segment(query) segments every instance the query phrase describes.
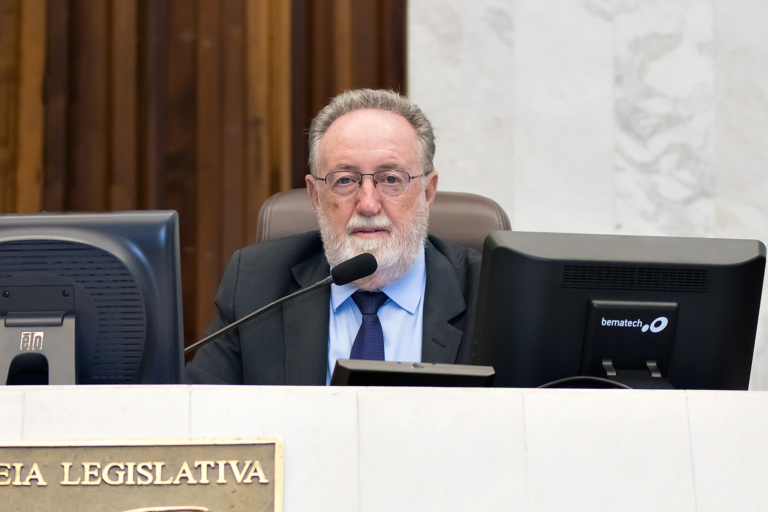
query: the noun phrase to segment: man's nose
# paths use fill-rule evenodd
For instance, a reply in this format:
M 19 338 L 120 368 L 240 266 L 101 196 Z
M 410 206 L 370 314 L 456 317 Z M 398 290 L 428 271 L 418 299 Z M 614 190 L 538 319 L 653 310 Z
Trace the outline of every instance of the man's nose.
M 381 210 L 381 198 L 374 184 L 373 176 L 363 176 L 362 183 L 358 191 L 357 200 L 357 210 L 360 215 L 365 216 L 374 216 L 379 214 Z

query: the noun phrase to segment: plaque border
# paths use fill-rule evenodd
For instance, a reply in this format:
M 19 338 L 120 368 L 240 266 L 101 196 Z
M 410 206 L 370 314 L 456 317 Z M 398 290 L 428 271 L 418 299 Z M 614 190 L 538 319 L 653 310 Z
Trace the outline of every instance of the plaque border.
M 72 447 L 101 447 L 174 446 L 213 445 L 262 445 L 275 444 L 274 512 L 283 512 L 284 442 L 283 438 L 217 438 L 172 438 L 154 439 L 150 438 L 138 439 L 53 440 L 22 440 L 18 441 L 0 440 L 0 448 L 17 448 Z

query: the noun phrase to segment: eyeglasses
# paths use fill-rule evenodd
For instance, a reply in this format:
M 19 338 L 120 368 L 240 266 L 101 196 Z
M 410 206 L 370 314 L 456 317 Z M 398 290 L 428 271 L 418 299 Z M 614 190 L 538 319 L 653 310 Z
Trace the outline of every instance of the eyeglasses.
M 372 176 L 374 187 L 385 195 L 393 197 L 398 196 L 405 191 L 411 179 L 414 179 L 426 176 L 428 174 L 422 174 L 415 176 L 410 176 L 407 172 L 398 170 L 382 170 L 371 174 L 364 174 L 354 171 L 336 171 L 327 174 L 325 178 L 315 178 L 316 180 L 323 181 L 330 187 L 332 192 L 340 196 L 348 196 L 355 193 L 358 189 L 362 187 L 362 181 L 364 176 Z

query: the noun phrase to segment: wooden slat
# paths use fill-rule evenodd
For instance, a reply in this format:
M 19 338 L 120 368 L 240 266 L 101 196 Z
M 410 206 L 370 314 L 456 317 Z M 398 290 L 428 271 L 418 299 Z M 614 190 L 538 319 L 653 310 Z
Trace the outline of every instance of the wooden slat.
M 310 112 L 310 39 L 310 0 L 292 0 L 291 29 L 291 138 L 292 188 L 304 187 L 308 155 L 306 129 L 312 116 Z
M 245 6 L 243 0 L 222 0 L 222 28 L 223 32 L 222 47 L 222 135 L 221 170 L 223 216 L 221 225 L 222 237 L 222 260 L 226 262 L 235 251 L 253 240 L 246 240 L 245 225 L 245 177 L 244 173 L 245 155 L 245 132 L 244 128 L 246 110 L 245 81 L 246 75 L 245 62 Z
M 164 180 L 165 116 L 165 85 L 167 61 L 166 33 L 167 27 L 167 0 L 140 0 L 139 7 L 139 102 L 139 131 L 142 135 L 139 144 L 138 203 L 140 209 L 162 209 L 164 202 L 162 184 Z
M 72 11 L 70 19 L 73 30 L 71 113 L 69 127 L 71 138 L 68 170 L 67 209 L 80 211 L 104 211 L 108 209 L 108 108 L 108 74 L 107 63 L 109 43 L 108 28 L 108 3 L 101 0 L 71 0 Z
M 271 193 L 270 178 L 270 147 L 269 140 L 270 84 L 269 65 L 270 59 L 269 0 L 247 0 L 246 6 L 247 34 L 247 43 L 246 64 L 247 68 L 246 105 L 247 111 L 246 138 L 247 142 L 246 153 L 246 186 L 248 202 L 246 231 L 250 241 L 255 241 L 259 209 Z
M 0 0 L 0 213 L 11 212 L 15 211 L 16 205 L 15 197 L 16 185 L 17 134 L 19 61 L 20 9 L 19 0 Z
M 194 283 L 196 276 L 196 244 L 197 192 L 195 172 L 196 158 L 196 78 L 197 42 L 196 38 L 197 24 L 197 4 L 186 0 L 172 0 L 168 2 L 167 49 L 168 54 L 165 83 L 166 84 L 164 169 L 162 186 L 163 208 L 175 210 L 179 213 L 182 283 Z M 195 341 L 195 317 L 191 309 L 197 300 L 195 286 L 182 286 L 183 303 L 190 305 L 184 318 L 185 340 L 191 343 Z
M 310 5 L 310 37 L 309 76 L 308 80 L 310 85 L 309 114 L 304 123 L 304 128 L 308 128 L 309 122 L 327 103 L 330 98 L 338 93 L 336 66 L 336 32 L 335 28 L 336 19 L 335 12 L 336 0 L 313 0 Z
M 378 50 L 380 43 L 379 33 L 381 28 L 381 22 L 377 19 L 378 9 L 378 0 L 355 0 L 352 4 L 350 25 L 351 37 L 352 79 L 351 88 L 375 88 L 379 85 L 378 66 Z
M 291 54 L 291 37 L 290 33 L 291 21 L 291 3 L 283 0 L 270 0 L 269 8 L 270 26 L 270 65 L 269 69 L 270 77 L 270 140 L 271 176 L 272 192 L 289 190 L 292 184 L 291 161 L 291 96 L 290 92 L 291 74 L 290 58 Z
M 335 63 L 336 83 L 337 93 L 354 87 L 354 58 L 352 45 L 354 44 L 353 37 L 353 13 L 352 0 L 335 0 L 335 18 L 334 23 L 335 45 Z
M 110 210 L 129 210 L 136 209 L 138 205 L 137 174 L 138 143 L 137 138 L 137 93 L 138 9 L 136 0 L 111 0 L 111 51 L 110 60 L 111 98 L 111 148 L 109 206 Z
M 198 5 L 197 86 L 197 139 L 197 177 L 199 185 L 197 189 L 197 253 L 196 294 L 194 318 L 195 322 L 195 338 L 202 338 L 215 313 L 214 299 L 223 270 L 227 262 L 222 260 L 219 249 L 221 242 L 221 182 L 219 178 L 219 161 L 221 150 L 220 138 L 221 100 L 220 66 L 221 40 L 221 14 L 219 0 L 199 0 Z
M 381 27 L 379 87 L 395 90 L 403 94 L 407 94 L 406 67 L 405 53 L 406 49 L 406 37 L 407 33 L 406 14 L 407 9 L 406 0 L 380 0 L 382 5 L 380 15 L 379 23 Z
M 43 208 L 48 211 L 61 211 L 65 209 L 66 196 L 68 140 L 68 89 L 70 69 L 70 58 L 69 2 L 58 0 L 48 0 L 47 6 L 46 63 L 46 73 L 44 93 L 45 113 Z
M 38 212 L 42 209 L 44 116 L 43 91 L 45 63 L 46 9 L 46 0 L 24 0 L 21 11 L 19 102 L 18 130 L 20 135 L 18 141 L 16 211 L 23 213 Z

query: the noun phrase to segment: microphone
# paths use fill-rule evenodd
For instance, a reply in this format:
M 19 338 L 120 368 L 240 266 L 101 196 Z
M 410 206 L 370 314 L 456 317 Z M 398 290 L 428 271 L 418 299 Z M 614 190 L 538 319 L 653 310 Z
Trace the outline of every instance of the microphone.
M 373 274 L 377 268 L 377 263 L 375 257 L 369 253 L 363 253 L 340 264 L 333 268 L 330 276 L 312 285 L 277 300 L 245 316 L 214 333 L 191 345 L 184 350 L 185 355 L 201 347 L 247 322 L 270 310 L 281 303 L 332 283 L 341 286 Z
M 342 286 L 372 274 L 377 270 L 377 262 L 374 256 L 369 253 L 363 253 L 348 260 L 338 265 L 332 269 L 331 274 L 334 283 L 338 286 Z

